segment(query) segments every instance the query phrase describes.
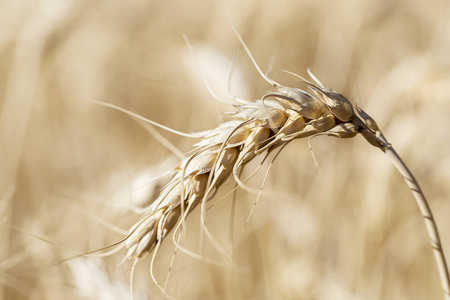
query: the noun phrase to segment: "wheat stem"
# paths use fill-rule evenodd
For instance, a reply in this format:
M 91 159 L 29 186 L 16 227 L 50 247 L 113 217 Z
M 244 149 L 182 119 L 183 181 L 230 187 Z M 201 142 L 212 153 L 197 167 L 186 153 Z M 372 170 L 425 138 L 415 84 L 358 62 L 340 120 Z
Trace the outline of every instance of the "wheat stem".
M 445 300 L 450 300 L 450 279 L 449 272 L 444 253 L 442 247 L 436 223 L 431 210 L 423 192 L 422 191 L 417 181 L 413 175 L 398 154 L 392 147 L 388 147 L 385 152 L 391 161 L 402 176 L 412 193 L 418 205 L 425 222 L 427 230 L 431 243 L 439 271 L 440 278 Z

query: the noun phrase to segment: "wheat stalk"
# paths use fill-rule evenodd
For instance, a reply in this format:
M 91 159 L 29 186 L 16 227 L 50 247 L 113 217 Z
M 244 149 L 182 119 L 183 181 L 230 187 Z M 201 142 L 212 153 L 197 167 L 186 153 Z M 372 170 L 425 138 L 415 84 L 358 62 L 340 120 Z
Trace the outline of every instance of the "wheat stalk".
M 325 87 L 309 72 L 315 84 L 295 74 L 313 93 L 296 88 L 287 87 L 266 78 L 274 86 L 274 91 L 253 102 L 242 100 L 233 105 L 235 110 L 228 113 L 233 119 L 222 124 L 217 128 L 193 135 L 201 139 L 196 145 L 192 155 L 183 160 L 173 171 L 173 176 L 143 217 L 131 230 L 129 234 L 119 246 L 129 250 L 124 258 L 136 261 L 153 251 L 153 261 L 162 242 L 170 231 L 174 230 L 174 241 L 178 248 L 192 256 L 216 264 L 222 263 L 206 259 L 183 248 L 175 238 L 189 213 L 201 203 L 201 219 L 203 228 L 207 236 L 225 258 L 230 259 L 207 230 L 205 218 L 205 203 L 228 177 L 232 176 L 242 187 L 244 182 L 238 176 L 240 170 L 255 157 L 262 154 L 267 155 L 276 148 L 282 147 L 294 139 L 326 135 L 341 138 L 351 138 L 361 133 L 369 143 L 385 152 L 403 177 L 415 197 L 425 221 L 438 266 L 445 299 L 449 300 L 449 273 L 435 221 L 424 195 L 414 177 L 379 129 L 376 123 L 370 116 L 357 106 L 355 110 L 349 100 L 337 92 Z M 159 285 L 152 274 L 155 284 Z
M 372 145 L 382 150 L 388 157 L 403 177 L 414 196 L 424 219 L 434 252 L 439 271 L 444 298 L 450 300 L 450 278 L 448 268 L 436 224 L 428 203 L 417 181 L 382 133 L 374 120 L 358 106 L 354 107 L 344 96 L 333 90 L 326 87 L 308 70 L 313 82 L 291 72 L 286 72 L 297 77 L 311 92 L 296 88 L 284 86 L 271 79 L 261 71 L 239 34 L 235 31 L 238 38 L 261 76 L 273 86 L 273 91 L 252 102 L 234 97 L 233 111 L 226 113 L 232 119 L 213 129 L 199 133 L 191 134 L 176 131 L 116 106 L 95 101 L 102 105 L 117 109 L 149 123 L 182 136 L 199 139 L 191 155 L 181 161 L 172 171 L 172 178 L 162 190 L 157 198 L 148 208 L 141 220 L 132 227 L 126 237 L 119 242 L 101 250 L 108 254 L 124 247 L 128 250 L 124 259 L 133 260 L 132 274 L 139 259 L 148 254 L 152 253 L 151 273 L 153 280 L 165 295 L 165 289 L 158 283 L 153 274 L 153 263 L 160 246 L 168 234 L 173 231 L 173 241 L 178 249 L 194 257 L 212 264 L 227 266 L 227 264 L 201 256 L 182 247 L 179 242 L 181 233 L 186 217 L 200 204 L 201 208 L 201 224 L 204 232 L 215 247 L 231 265 L 233 261 L 215 240 L 208 230 L 205 219 L 206 203 L 229 177 L 233 177 L 237 184 L 247 190 L 251 191 L 239 177 L 240 172 L 246 164 L 257 156 L 264 155 L 264 159 L 275 149 L 281 150 L 291 141 L 295 139 L 325 135 L 341 138 L 353 138 L 359 133 Z M 212 93 L 215 98 L 222 102 L 229 104 Z
M 446 262 L 445 256 L 440 239 L 438 229 L 429 205 L 417 181 L 398 154 L 392 147 L 388 147 L 384 151 L 402 176 L 415 198 L 425 222 L 426 227 L 437 264 L 444 294 L 444 300 L 450 300 L 450 280 L 448 266 Z

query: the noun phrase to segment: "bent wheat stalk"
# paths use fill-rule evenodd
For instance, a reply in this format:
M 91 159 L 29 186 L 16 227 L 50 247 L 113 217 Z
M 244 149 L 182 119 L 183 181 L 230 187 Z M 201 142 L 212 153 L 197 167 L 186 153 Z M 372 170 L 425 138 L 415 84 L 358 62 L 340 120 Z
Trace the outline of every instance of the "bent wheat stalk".
M 287 87 L 277 83 L 264 75 L 263 77 L 274 87 L 274 91 L 264 95 L 261 99 L 254 101 L 239 100 L 239 104 L 234 104 L 235 111 L 228 113 L 233 120 L 221 124 L 218 128 L 196 134 L 201 140 L 195 146 L 193 154 L 182 161 L 173 171 L 173 176 L 143 217 L 132 229 L 122 245 L 129 250 L 124 258 L 136 261 L 153 251 L 153 259 L 162 242 L 170 231 L 174 230 L 174 241 L 178 248 L 195 257 L 203 258 L 182 248 L 175 238 L 189 213 L 200 203 L 202 208 L 201 219 L 203 228 L 208 237 L 224 257 L 228 258 L 226 254 L 214 240 L 207 230 L 205 218 L 205 204 L 225 180 L 232 175 L 238 184 L 244 184 L 239 178 L 240 170 L 251 160 L 261 154 L 267 155 L 276 148 L 284 146 L 294 139 L 324 135 L 342 138 L 352 138 L 360 132 L 369 143 L 385 152 L 404 179 L 415 197 L 425 222 L 434 252 L 438 267 L 445 299 L 450 300 L 450 282 L 448 269 L 435 221 L 425 197 L 416 180 L 370 116 L 357 106 L 355 111 L 350 101 L 337 92 L 325 87 L 309 72 L 315 83 L 309 81 L 295 74 L 312 92 L 312 94 L 298 88 Z M 213 260 L 204 259 L 213 264 Z
M 446 300 L 450 300 L 450 287 L 449 272 L 436 224 L 431 210 L 427 201 L 417 181 L 413 175 L 409 170 L 403 161 L 393 148 L 389 146 L 385 151 L 391 161 L 403 177 L 406 183 L 410 189 L 418 205 L 425 222 L 427 230 L 436 261 L 438 266 L 441 283 L 444 293 L 444 297 Z
M 388 143 L 375 121 L 361 109 L 357 107 L 358 112 L 366 125 L 366 128 L 361 130 L 362 135 L 373 145 L 379 148 L 385 153 L 401 175 L 411 191 L 416 201 L 424 220 L 434 254 L 438 269 L 445 300 L 450 300 L 450 279 L 448 267 L 436 223 L 429 205 L 416 179 L 390 143 Z
M 232 260 L 208 231 L 205 218 L 207 200 L 211 199 L 223 182 L 232 177 L 240 187 L 252 192 L 245 184 L 239 177 L 244 166 L 261 153 L 265 158 L 275 149 L 281 150 L 291 141 L 295 139 L 325 135 L 341 138 L 353 138 L 359 133 L 372 145 L 382 150 L 388 157 L 403 177 L 414 196 L 424 219 L 439 271 L 444 298 L 450 300 L 450 278 L 448 268 L 436 224 L 428 203 L 417 181 L 382 133 L 374 120 L 356 105 L 356 112 L 350 101 L 337 92 L 326 87 L 308 70 L 308 73 L 315 83 L 293 73 L 286 72 L 297 77 L 312 93 L 301 89 L 284 86 L 269 78 L 259 67 L 237 31 L 233 28 L 239 40 L 259 73 L 275 89 L 254 102 L 232 97 L 236 104 L 228 104 L 234 107 L 233 111 L 227 113 L 232 119 L 214 129 L 194 134 L 188 134 L 174 130 L 113 105 L 94 101 L 99 104 L 119 110 L 161 128 L 182 136 L 200 139 L 189 157 L 182 160 L 172 171 L 172 178 L 162 190 L 157 198 L 148 208 L 142 219 L 132 227 L 126 237 L 117 243 L 91 253 L 102 253 L 106 255 L 116 252 L 124 247 L 128 250 L 124 259 L 133 260 L 133 269 L 142 257 L 153 252 L 152 266 L 163 239 L 173 230 L 173 241 L 178 249 L 193 257 L 215 265 L 227 266 L 221 262 L 207 258 L 183 248 L 179 243 L 182 229 L 187 216 L 201 203 L 201 223 L 203 231 L 218 251 L 232 264 Z M 165 289 L 156 280 L 151 269 L 152 279 L 165 295 Z M 226 103 L 213 94 L 214 98 Z

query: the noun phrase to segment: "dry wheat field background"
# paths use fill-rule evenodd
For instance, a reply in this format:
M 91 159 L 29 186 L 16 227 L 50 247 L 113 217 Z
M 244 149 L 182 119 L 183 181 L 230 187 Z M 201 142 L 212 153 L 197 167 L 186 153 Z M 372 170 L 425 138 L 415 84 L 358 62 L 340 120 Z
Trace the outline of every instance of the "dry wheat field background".
M 139 209 L 150 204 L 168 179 L 149 181 L 173 168 L 184 154 L 193 149 L 194 140 L 159 129 L 116 110 L 94 103 L 91 99 L 117 105 L 159 123 L 184 132 L 197 132 L 217 127 L 230 107 L 213 99 L 201 77 L 199 68 L 214 92 L 222 98 L 229 98 L 228 90 L 237 97 L 250 100 L 261 98 L 272 87 L 261 77 L 242 48 L 227 18 L 234 24 L 264 72 L 268 70 L 272 79 L 295 88 L 301 83 L 283 69 L 305 76 L 308 67 L 325 85 L 337 90 L 372 116 L 420 182 L 436 218 L 445 252 L 450 256 L 450 92 L 450 2 L 443 0 L 421 1 L 274 1 L 139 1 L 14 1 L 2 0 L 0 8 L 0 299 L 131 299 L 130 277 L 133 261 L 123 260 L 125 249 L 106 257 L 84 256 L 65 261 L 61 260 L 118 242 L 142 215 Z M 152 267 L 155 278 L 167 292 L 165 296 L 151 278 L 151 255 L 139 261 L 133 274 L 134 299 L 379 299 L 443 299 L 439 276 L 422 218 L 411 193 L 385 155 L 358 135 L 351 140 L 322 136 L 311 141 L 317 168 L 306 139 L 294 141 L 284 148 L 272 166 L 255 209 L 256 194 L 238 188 L 235 203 L 228 193 L 234 189 L 234 181 L 225 182 L 207 206 L 206 217 L 209 231 L 235 263 L 229 265 L 202 232 L 199 207 L 188 216 L 181 245 L 198 256 L 194 257 L 175 249 L 171 236 L 162 243 Z M 258 173 L 245 183 L 257 191 L 261 187 L 269 162 L 265 162 Z M 247 178 L 262 163 L 260 158 L 247 164 L 241 178 Z M 182 36 L 189 37 L 199 67 Z

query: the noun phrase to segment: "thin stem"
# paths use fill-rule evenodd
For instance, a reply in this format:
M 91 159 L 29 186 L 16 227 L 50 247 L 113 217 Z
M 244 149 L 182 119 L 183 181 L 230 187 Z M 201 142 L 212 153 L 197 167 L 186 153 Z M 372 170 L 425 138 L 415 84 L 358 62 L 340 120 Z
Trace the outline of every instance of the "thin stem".
M 400 173 L 410 189 L 418 205 L 425 222 L 427 230 L 431 243 L 439 271 L 442 286 L 445 300 L 450 300 L 450 279 L 449 272 L 442 246 L 439 235 L 437 226 L 428 203 L 417 181 L 407 167 L 400 157 L 392 147 L 387 147 L 385 151 L 391 161 Z

